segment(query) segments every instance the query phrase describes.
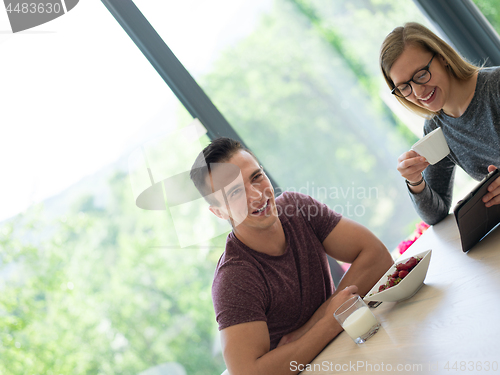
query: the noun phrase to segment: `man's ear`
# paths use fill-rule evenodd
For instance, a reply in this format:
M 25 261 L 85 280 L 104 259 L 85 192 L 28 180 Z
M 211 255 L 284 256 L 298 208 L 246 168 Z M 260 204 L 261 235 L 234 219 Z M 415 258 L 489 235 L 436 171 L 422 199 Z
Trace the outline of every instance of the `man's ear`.
M 222 210 L 218 207 L 210 205 L 209 208 L 209 209 L 213 214 L 222 219 L 227 220 L 229 219 L 229 217 L 227 213 Z

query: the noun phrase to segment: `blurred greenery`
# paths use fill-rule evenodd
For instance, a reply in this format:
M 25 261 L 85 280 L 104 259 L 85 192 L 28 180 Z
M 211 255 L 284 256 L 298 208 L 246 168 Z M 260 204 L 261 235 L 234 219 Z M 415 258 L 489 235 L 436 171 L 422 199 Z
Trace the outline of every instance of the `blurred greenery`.
M 472 0 L 487 19 L 495 30 L 500 34 L 500 13 L 499 4 L 497 0 Z
M 401 224 L 416 219 L 404 182 L 396 170 L 397 159 L 418 138 L 406 129 L 402 133 L 400 125 L 381 98 L 380 91 L 387 90 L 378 68 L 378 51 L 383 38 L 394 27 L 406 21 L 418 11 L 413 3 L 390 0 L 343 1 L 277 0 L 272 11 L 263 16 L 260 23 L 250 35 L 222 53 L 211 71 L 198 81 L 219 109 L 255 153 L 283 190 L 301 191 L 322 201 L 337 211 L 369 227 L 390 248 L 394 248 L 407 234 Z
M 140 212 L 134 206 L 127 175 L 117 171 L 108 182 L 113 193 L 105 208 L 93 206 L 91 196 L 83 197 L 63 216 L 53 222 L 45 216 L 44 209 L 33 210 L 3 225 L 0 230 L 0 336 L 0 374 L 136 374 L 154 365 L 173 361 L 181 363 L 189 374 L 222 373 L 224 366 L 221 356 L 212 353 L 216 328 L 210 293 L 210 286 L 216 261 L 224 246 L 224 237 L 218 237 L 207 246 L 184 248 L 164 245 L 177 243 L 167 212 Z

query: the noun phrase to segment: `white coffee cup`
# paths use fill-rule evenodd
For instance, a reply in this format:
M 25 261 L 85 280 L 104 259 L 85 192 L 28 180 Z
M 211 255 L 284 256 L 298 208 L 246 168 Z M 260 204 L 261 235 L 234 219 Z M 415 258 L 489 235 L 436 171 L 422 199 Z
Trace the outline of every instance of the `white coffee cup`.
M 415 143 L 410 149 L 414 151 L 425 158 L 431 165 L 435 164 L 441 160 L 448 155 L 450 151 L 441 128 L 439 126 L 438 128 L 429 133 L 424 137 Z

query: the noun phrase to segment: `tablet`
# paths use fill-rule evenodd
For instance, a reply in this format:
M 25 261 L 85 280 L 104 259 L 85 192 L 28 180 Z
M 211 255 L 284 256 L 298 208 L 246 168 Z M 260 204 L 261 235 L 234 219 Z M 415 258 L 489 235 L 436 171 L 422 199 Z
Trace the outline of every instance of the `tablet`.
M 487 208 L 482 200 L 484 195 L 488 193 L 487 189 L 490 183 L 495 179 L 500 176 L 500 171 L 497 169 L 488 174 L 466 197 L 457 203 L 453 211 L 457 222 L 461 240 L 462 248 L 465 253 L 472 248 L 500 222 L 500 205 L 495 205 Z

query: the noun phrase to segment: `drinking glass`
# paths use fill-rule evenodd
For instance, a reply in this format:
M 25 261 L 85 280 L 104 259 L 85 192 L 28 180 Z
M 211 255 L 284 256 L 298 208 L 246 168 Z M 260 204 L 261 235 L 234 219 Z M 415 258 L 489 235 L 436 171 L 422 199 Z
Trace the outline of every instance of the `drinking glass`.
M 344 302 L 335 312 L 333 315 L 346 332 L 354 341 L 357 345 L 363 343 L 375 334 L 381 325 L 360 296 L 355 296 Z

